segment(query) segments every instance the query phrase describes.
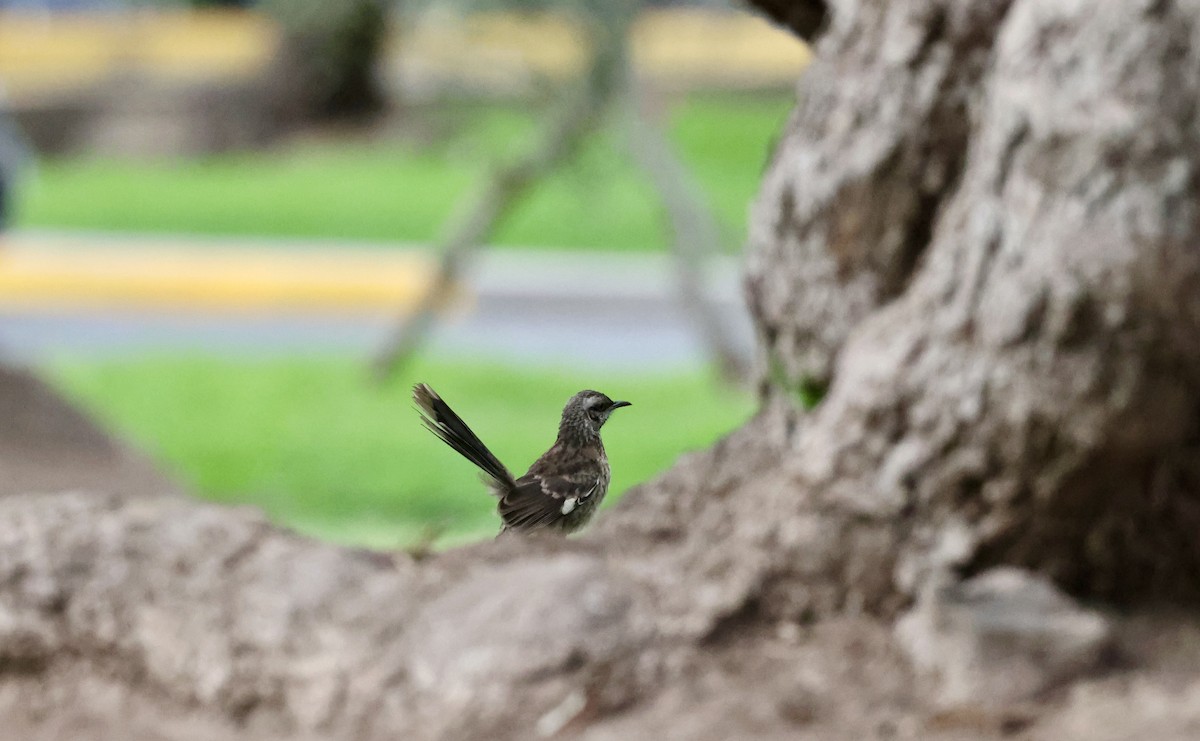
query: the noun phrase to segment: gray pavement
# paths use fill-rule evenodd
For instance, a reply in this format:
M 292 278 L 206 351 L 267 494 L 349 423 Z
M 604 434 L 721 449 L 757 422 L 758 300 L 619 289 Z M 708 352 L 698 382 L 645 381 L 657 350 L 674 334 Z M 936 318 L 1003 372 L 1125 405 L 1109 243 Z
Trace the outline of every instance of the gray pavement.
M 631 368 L 666 367 L 693 364 L 706 359 L 690 320 L 679 305 L 669 260 L 663 255 L 588 254 L 494 249 L 483 254 L 466 282 L 473 299 L 469 308 L 453 310 L 438 323 L 428 350 L 442 356 L 479 356 L 515 362 Z M 57 357 L 117 357 L 143 353 L 210 352 L 257 356 L 296 354 L 369 356 L 384 339 L 395 318 L 378 312 L 332 313 L 313 311 L 264 312 L 176 311 L 117 308 L 83 311 L 57 307 L 50 309 L 0 308 L 0 353 L 10 359 L 34 363 Z M 751 328 L 740 299 L 739 268 L 735 260 L 724 259 L 715 264 L 709 280 L 710 292 L 741 346 L 751 348 Z

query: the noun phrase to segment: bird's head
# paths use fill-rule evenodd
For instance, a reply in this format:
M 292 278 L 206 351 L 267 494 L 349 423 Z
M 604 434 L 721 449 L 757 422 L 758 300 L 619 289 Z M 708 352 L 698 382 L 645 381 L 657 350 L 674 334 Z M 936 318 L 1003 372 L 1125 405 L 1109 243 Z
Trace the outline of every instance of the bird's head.
M 576 394 L 569 400 L 564 408 L 560 425 L 560 437 L 565 437 L 586 440 L 599 435 L 599 431 L 615 409 L 632 405 L 628 401 L 614 401 L 604 394 L 593 390 L 584 390 Z

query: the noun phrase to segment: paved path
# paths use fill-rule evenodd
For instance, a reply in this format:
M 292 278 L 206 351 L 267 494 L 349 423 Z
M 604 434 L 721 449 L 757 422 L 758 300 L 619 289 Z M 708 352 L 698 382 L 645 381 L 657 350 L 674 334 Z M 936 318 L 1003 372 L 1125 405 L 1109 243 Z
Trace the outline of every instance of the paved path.
M 0 249 L 0 352 L 31 362 L 61 354 L 96 356 L 195 350 L 261 355 L 288 353 L 370 353 L 382 340 L 397 313 L 415 305 L 434 268 L 428 255 L 416 249 L 336 244 L 21 233 L 8 236 Z M 485 252 L 434 334 L 432 349 L 445 354 L 468 354 L 538 363 L 593 363 L 623 368 L 691 364 L 704 358 L 687 317 L 676 303 L 672 272 L 665 256 L 496 249 Z M 711 291 L 741 342 L 750 347 L 750 329 L 739 299 L 737 263 L 723 259 L 712 274 Z

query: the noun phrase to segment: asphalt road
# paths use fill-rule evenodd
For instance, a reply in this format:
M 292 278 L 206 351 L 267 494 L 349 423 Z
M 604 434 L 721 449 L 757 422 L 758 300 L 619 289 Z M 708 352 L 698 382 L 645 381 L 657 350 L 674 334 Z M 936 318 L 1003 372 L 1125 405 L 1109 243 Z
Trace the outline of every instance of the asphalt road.
M 678 366 L 702 361 L 706 357 L 687 314 L 680 307 L 669 262 L 661 255 L 606 255 L 503 250 L 486 252 L 465 283 L 463 300 L 439 320 L 428 350 L 443 356 L 477 356 L 520 362 L 600 365 L 635 368 Z M 0 305 L 0 353 L 10 359 L 34 363 L 59 356 L 110 357 L 144 353 L 213 352 L 261 356 L 287 354 L 342 354 L 367 356 L 380 345 L 394 321 L 394 314 L 372 304 L 359 307 L 226 307 L 210 304 L 199 307 L 146 304 L 75 304 L 65 295 L 62 300 Z M 751 329 L 740 300 L 737 262 L 723 259 L 710 274 L 710 293 L 740 344 L 751 347 Z

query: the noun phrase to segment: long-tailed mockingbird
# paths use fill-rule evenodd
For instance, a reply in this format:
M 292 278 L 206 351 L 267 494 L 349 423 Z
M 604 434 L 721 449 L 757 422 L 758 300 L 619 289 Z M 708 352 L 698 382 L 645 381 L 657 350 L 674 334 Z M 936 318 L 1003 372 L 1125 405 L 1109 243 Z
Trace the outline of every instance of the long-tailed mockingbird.
M 498 510 L 503 522 L 501 531 L 529 532 L 546 530 L 571 533 L 587 523 L 606 494 L 610 480 L 610 468 L 600 436 L 600 429 L 615 409 L 631 405 L 625 401 L 614 401 L 604 394 L 590 390 L 579 391 L 564 406 L 556 441 L 520 478 L 515 478 L 432 388 L 422 383 L 414 386 L 413 395 L 426 427 L 485 473 L 487 485 L 499 499 Z

